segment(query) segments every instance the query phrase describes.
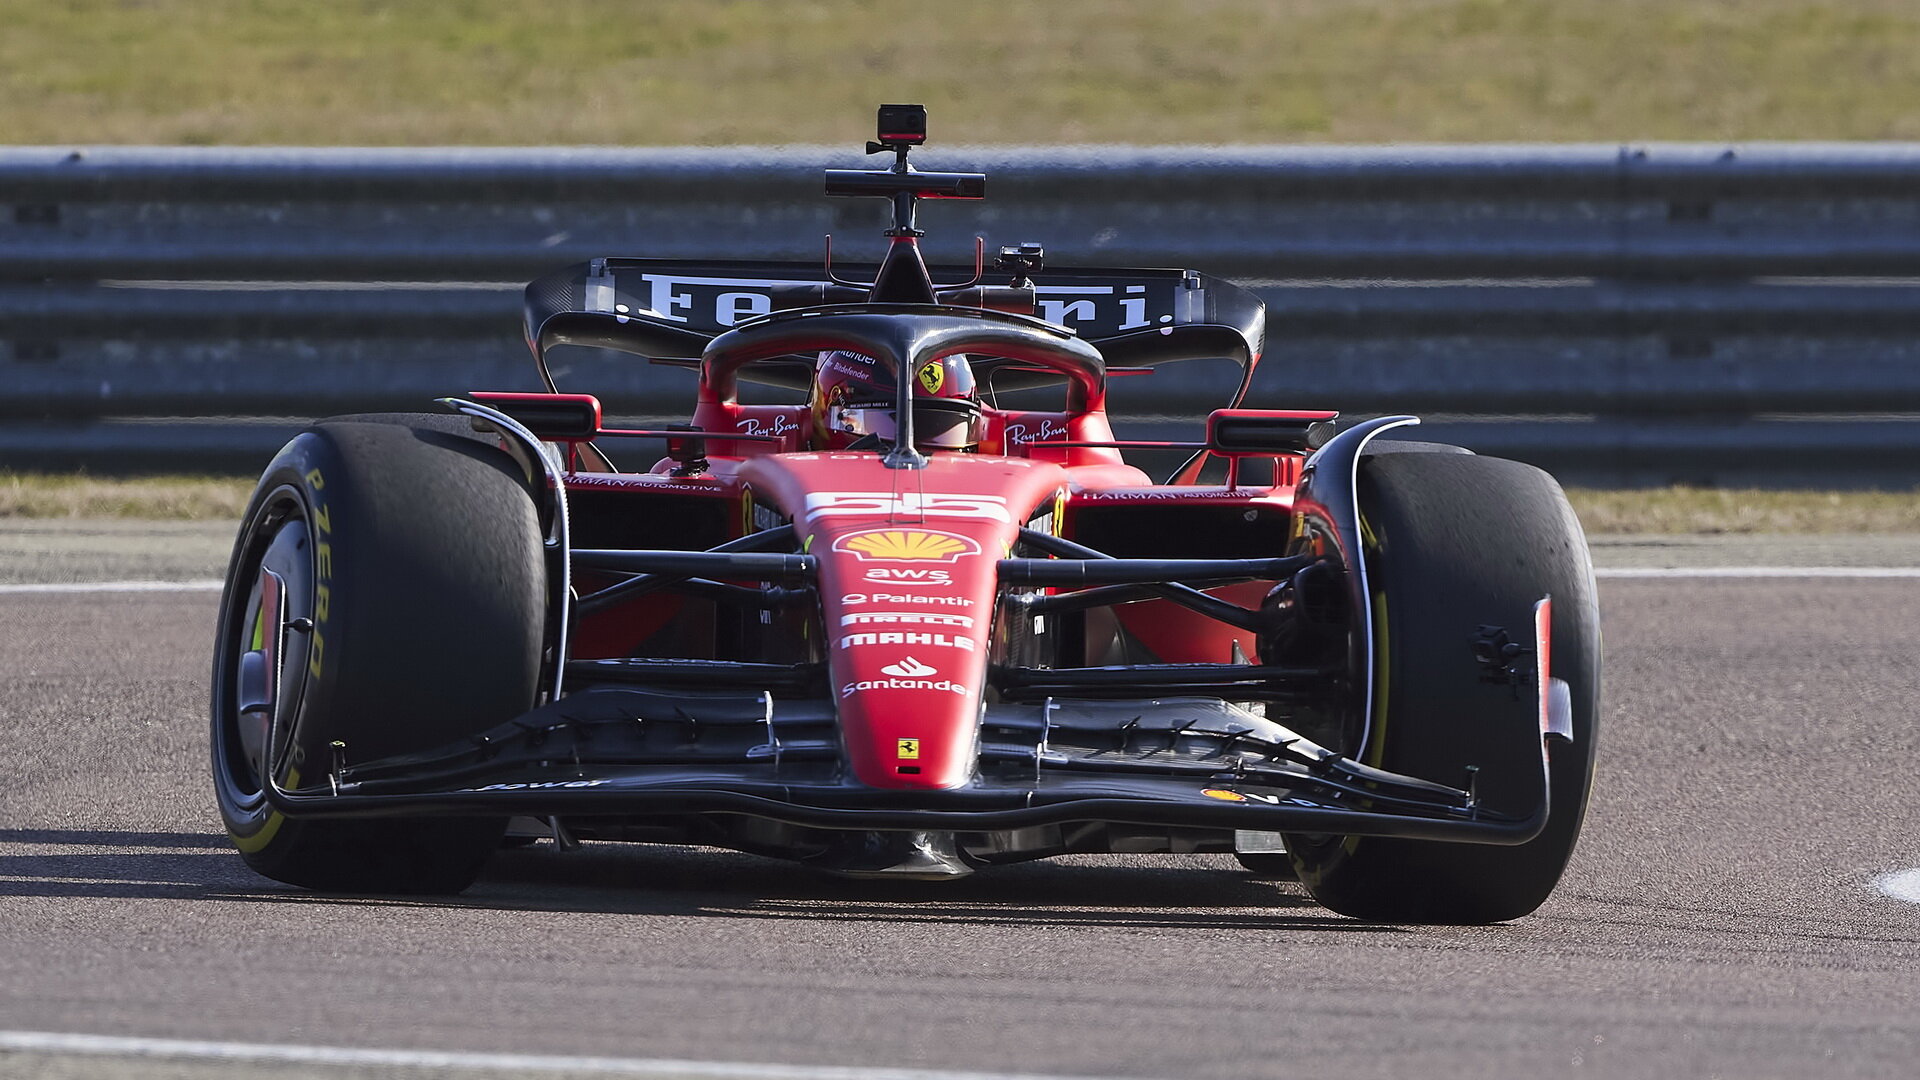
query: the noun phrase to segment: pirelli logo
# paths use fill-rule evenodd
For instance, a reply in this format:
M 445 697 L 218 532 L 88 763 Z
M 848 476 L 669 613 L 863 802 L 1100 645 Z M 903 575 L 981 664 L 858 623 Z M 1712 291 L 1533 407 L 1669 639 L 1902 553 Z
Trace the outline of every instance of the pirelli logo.
M 944 613 L 926 612 L 857 612 L 844 614 L 841 619 L 842 626 L 867 625 L 890 625 L 907 624 L 928 625 L 966 629 L 972 629 L 975 620 L 968 616 Z

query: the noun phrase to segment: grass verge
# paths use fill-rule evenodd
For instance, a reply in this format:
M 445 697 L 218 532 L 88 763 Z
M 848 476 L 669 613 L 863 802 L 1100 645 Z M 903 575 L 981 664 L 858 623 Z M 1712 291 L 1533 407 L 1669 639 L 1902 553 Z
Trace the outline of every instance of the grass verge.
M 172 521 L 237 521 L 243 512 L 253 485 L 252 479 L 206 476 L 175 476 L 128 478 L 97 477 L 84 474 L 41 474 L 0 470 L 0 519 L 121 518 Z
M 396 0 L 0 0 L 0 131 L 9 143 L 258 145 L 859 144 L 879 101 L 923 101 L 932 108 L 936 144 L 1102 142 L 1137 143 L 1832 139 L 1920 138 L 1920 8 L 1910 0 L 1116 0 L 1047 4 L 1000 0 L 934 5 L 915 0 L 658 0 L 646 4 Z
M 1681 487 L 1638 490 L 1571 489 L 1568 494 L 1587 532 L 1595 534 L 1769 534 L 1920 533 L 1920 492 L 1825 492 Z M 105 518 L 226 521 L 239 519 L 251 492 L 252 479 L 208 476 L 113 478 L 74 474 L 24 473 L 0 470 L 0 523 L 7 519 Z
M 1883 534 L 1920 532 L 1920 492 L 1849 491 L 1845 492 L 1698 488 L 1681 486 L 1647 490 L 1572 489 L 1568 493 L 1586 531 L 1595 534 Z

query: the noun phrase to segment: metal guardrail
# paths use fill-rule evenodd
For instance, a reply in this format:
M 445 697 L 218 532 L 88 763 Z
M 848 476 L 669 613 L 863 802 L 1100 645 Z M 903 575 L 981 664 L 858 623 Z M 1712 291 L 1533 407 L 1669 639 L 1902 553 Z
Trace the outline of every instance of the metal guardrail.
M 1242 279 L 1268 300 L 1271 338 L 1252 403 L 1440 413 L 1459 442 L 1556 466 L 1572 480 L 1737 482 L 1771 474 L 1909 486 L 1920 472 L 1920 210 L 1920 145 L 1796 144 L 1726 148 L 1699 145 L 927 151 L 925 165 L 987 170 L 990 200 L 925 206 L 931 255 L 964 262 L 976 233 L 994 244 L 1040 238 L 1060 265 L 1186 265 Z M 0 148 L 0 464 L 256 468 L 289 425 L 212 425 L 154 417 L 294 416 L 418 407 L 449 390 L 533 388 L 518 329 L 518 282 L 565 263 L 605 254 L 816 259 L 830 231 L 842 260 L 876 253 L 881 206 L 820 197 L 817 169 L 849 162 L 845 150 L 265 150 Z M 691 388 L 686 374 L 582 352 L 560 378 L 630 414 L 680 410 Z M 1195 413 L 1220 402 L 1231 381 L 1198 365 L 1116 384 L 1116 410 L 1141 414 Z

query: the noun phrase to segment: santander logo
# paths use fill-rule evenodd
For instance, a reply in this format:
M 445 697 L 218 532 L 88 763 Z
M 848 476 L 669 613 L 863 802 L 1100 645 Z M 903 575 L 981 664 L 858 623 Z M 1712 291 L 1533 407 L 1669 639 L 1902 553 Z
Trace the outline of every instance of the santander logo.
M 965 697 L 970 691 L 967 686 L 945 678 L 928 678 L 938 674 L 938 668 L 922 663 L 910 655 L 880 670 L 887 678 L 849 682 L 842 685 L 839 696 L 847 698 L 864 691 L 889 691 L 908 690 L 941 691 Z

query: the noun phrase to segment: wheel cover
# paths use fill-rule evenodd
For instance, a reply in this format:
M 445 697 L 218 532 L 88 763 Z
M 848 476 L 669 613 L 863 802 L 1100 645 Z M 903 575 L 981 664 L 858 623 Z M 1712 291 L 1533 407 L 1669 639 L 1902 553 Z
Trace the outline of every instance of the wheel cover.
M 314 597 L 313 546 L 303 498 L 293 487 L 280 487 L 264 499 L 249 528 L 246 544 L 229 586 L 235 590 L 218 642 L 220 666 L 215 683 L 215 779 L 224 801 L 243 814 L 260 813 L 265 802 L 263 777 L 267 768 L 285 785 L 294 764 L 288 752 L 307 676 L 309 645 L 306 628 L 311 626 Z M 279 634 L 277 688 L 264 739 L 248 736 L 240 710 L 243 700 L 241 657 L 263 647 L 265 635 Z M 278 627 L 262 608 L 262 585 L 269 571 L 280 580 L 283 617 Z

